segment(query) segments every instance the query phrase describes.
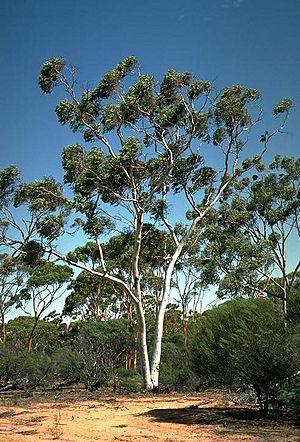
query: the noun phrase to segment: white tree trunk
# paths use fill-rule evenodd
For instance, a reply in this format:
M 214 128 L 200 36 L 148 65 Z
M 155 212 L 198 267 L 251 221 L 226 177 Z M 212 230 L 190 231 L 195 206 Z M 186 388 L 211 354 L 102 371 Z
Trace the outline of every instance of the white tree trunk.
M 149 357 L 147 342 L 146 324 L 145 319 L 144 311 L 141 303 L 136 305 L 136 309 L 138 318 L 138 320 L 139 352 L 141 359 L 141 364 L 143 373 L 144 385 L 146 390 L 153 390 L 153 383 L 151 377 Z
M 161 356 L 162 341 L 163 335 L 164 320 L 167 306 L 169 301 L 171 284 L 171 280 L 175 264 L 182 251 L 183 244 L 179 244 L 169 264 L 165 273 L 162 299 L 159 308 L 156 319 L 156 324 L 152 355 L 151 362 L 151 377 L 154 389 L 158 387 Z
M 184 237 L 179 243 L 177 240 L 176 249 L 169 263 L 165 273 L 162 298 L 156 319 L 156 326 L 153 347 L 151 362 L 151 376 L 154 389 L 158 387 L 161 356 L 161 352 L 163 333 L 164 320 L 167 306 L 169 301 L 172 276 L 174 269 L 176 263 L 195 228 L 201 219 L 206 213 L 207 209 L 205 209 L 201 214 L 194 219 L 192 224 Z

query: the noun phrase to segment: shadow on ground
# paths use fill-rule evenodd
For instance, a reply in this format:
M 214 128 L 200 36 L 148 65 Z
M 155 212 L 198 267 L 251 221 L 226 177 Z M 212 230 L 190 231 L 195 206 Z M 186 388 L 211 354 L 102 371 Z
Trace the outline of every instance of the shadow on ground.
M 281 416 L 267 417 L 256 410 L 244 408 L 235 409 L 222 407 L 216 408 L 200 408 L 192 406 L 187 408 L 163 409 L 153 409 L 144 414 L 152 417 L 158 422 L 172 423 L 190 425 L 204 425 L 213 426 L 216 433 L 221 434 L 245 434 L 262 437 L 265 440 L 287 440 L 296 441 L 300 435 L 300 428 L 294 420 Z

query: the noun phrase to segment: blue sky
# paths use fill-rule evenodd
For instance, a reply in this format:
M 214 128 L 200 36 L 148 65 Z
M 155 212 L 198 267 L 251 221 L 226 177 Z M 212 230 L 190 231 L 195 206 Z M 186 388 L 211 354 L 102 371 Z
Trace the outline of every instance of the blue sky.
M 82 142 L 80 134 L 72 134 L 68 128 L 58 125 L 54 109 L 59 97 L 54 94 L 49 97 L 42 94 L 37 84 L 37 79 L 42 63 L 52 57 L 64 57 L 75 67 L 82 85 L 95 85 L 103 73 L 111 68 L 125 56 L 136 55 L 139 60 L 142 72 L 154 74 L 159 77 L 169 68 L 192 72 L 201 79 L 214 80 L 217 87 L 234 84 L 242 84 L 262 91 L 265 120 L 267 130 L 273 105 L 284 97 L 291 97 L 295 103 L 295 110 L 292 114 L 287 127 L 287 134 L 276 139 L 266 159 L 271 159 L 276 152 L 299 157 L 300 73 L 300 0 L 150 0 L 146 1 L 128 0 L 103 1 L 99 0 L 2 0 L 0 12 L 0 82 L 1 86 L 0 105 L 1 136 L 0 141 L 0 168 L 15 163 L 21 170 L 25 180 L 37 179 L 50 174 L 61 180 L 60 154 L 63 147 L 74 142 Z
M 256 88 L 262 92 L 267 124 L 272 107 L 280 98 L 288 96 L 294 98 L 296 109 L 288 123 L 288 135 L 277 139 L 270 155 L 277 151 L 297 156 L 300 133 L 298 128 L 300 100 L 300 2 L 296 0 L 180 0 L 150 0 L 145 2 L 134 0 L 107 2 L 100 0 L 51 0 L 2 0 L 0 15 L 1 68 L 0 72 L 1 90 L 0 108 L 1 124 L 1 149 L 0 168 L 9 164 L 17 164 L 23 172 L 24 178 L 30 180 L 49 174 L 61 177 L 60 152 L 65 145 L 81 140 L 80 135 L 73 135 L 67 128 L 59 126 L 54 111 L 58 96 L 43 96 L 37 85 L 37 78 L 43 61 L 54 56 L 66 58 L 76 68 L 83 85 L 97 83 L 102 73 L 111 68 L 125 56 L 133 54 L 138 57 L 142 71 L 160 76 L 170 67 L 191 72 L 204 79 L 214 80 L 218 87 L 237 83 Z

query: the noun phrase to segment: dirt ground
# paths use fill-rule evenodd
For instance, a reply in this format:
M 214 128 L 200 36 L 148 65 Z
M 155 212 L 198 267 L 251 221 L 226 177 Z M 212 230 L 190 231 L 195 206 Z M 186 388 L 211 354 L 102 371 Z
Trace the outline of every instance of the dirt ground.
M 47 399 L 37 396 L 29 399 L 21 399 L 13 395 L 0 397 L 0 442 L 29 442 L 58 440 L 64 442 L 94 442 L 98 441 L 133 442 L 149 441 L 188 442 L 220 441 L 225 442 L 243 441 L 290 442 L 300 441 L 300 428 L 286 419 L 264 419 L 254 410 L 243 408 L 235 405 L 219 393 L 179 394 L 136 396 L 109 396 L 94 398 L 77 395 L 67 396 L 63 393 L 58 393 Z

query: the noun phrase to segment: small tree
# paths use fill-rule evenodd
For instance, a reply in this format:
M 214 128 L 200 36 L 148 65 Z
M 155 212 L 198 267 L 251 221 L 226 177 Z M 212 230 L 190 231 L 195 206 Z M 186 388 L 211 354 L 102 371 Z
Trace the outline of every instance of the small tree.
M 34 334 L 34 349 L 49 354 L 55 349 L 61 345 L 63 341 L 60 339 L 65 331 L 66 327 L 66 324 L 59 324 L 54 321 L 39 320 L 35 324 L 35 318 L 31 316 L 19 316 L 7 322 L 7 346 L 15 351 L 28 349 L 28 341 L 29 337 L 32 333 L 33 328 L 35 327 Z
M 23 286 L 26 275 L 24 268 L 20 262 L 15 261 L 11 261 L 11 256 L 5 253 L 0 256 L 0 307 L 1 329 L 1 335 L 0 342 L 5 343 L 6 339 L 6 317 L 10 310 L 21 302 L 23 294 L 22 291 Z
M 85 384 L 88 390 L 95 390 L 99 388 L 115 374 L 117 369 L 125 366 L 126 355 L 132 342 L 132 338 L 127 320 L 123 319 L 113 319 L 109 321 L 91 321 L 75 324 L 74 346 L 81 356 L 83 363 L 82 380 Z
M 33 313 L 33 324 L 28 339 L 27 347 L 28 351 L 32 351 L 34 334 L 38 323 L 42 316 L 53 303 L 64 294 L 63 288 L 74 272 L 66 265 L 59 265 L 49 262 L 44 262 L 42 261 L 32 269 L 31 274 L 27 280 L 26 285 L 22 290 L 22 301 L 16 305 L 26 313 L 30 315 Z M 32 311 L 28 310 L 28 301 L 31 301 L 30 304 Z
M 117 314 L 120 310 L 119 306 L 121 296 L 113 286 L 106 283 L 100 278 L 85 271 L 82 271 L 68 287 L 71 291 L 66 298 L 64 308 L 62 312 L 64 316 L 70 316 L 73 320 L 78 319 L 82 320 L 90 318 L 96 320 L 106 320 Z

